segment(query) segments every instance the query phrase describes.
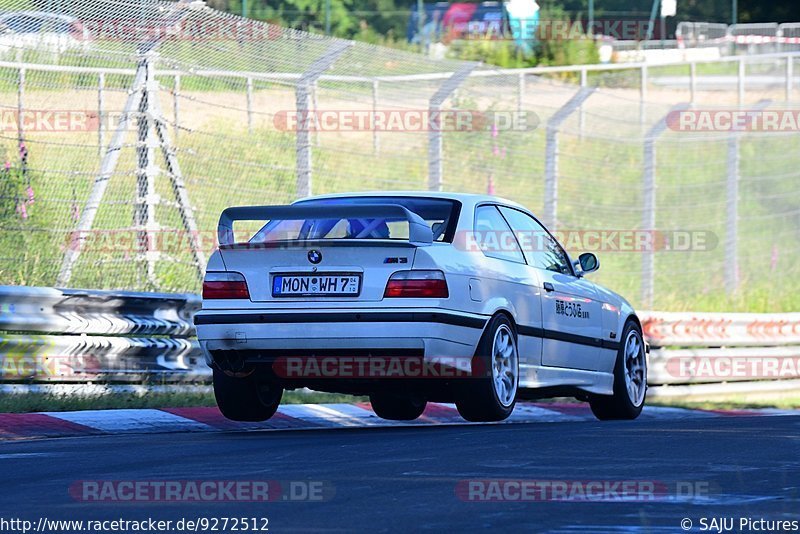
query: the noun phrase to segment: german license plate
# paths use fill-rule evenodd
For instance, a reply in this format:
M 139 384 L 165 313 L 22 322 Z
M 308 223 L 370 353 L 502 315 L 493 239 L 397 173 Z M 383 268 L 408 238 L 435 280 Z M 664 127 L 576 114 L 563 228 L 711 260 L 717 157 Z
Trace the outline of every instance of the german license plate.
M 361 275 L 343 274 L 315 274 L 313 275 L 274 275 L 272 281 L 272 297 L 311 296 L 359 296 L 361 284 Z

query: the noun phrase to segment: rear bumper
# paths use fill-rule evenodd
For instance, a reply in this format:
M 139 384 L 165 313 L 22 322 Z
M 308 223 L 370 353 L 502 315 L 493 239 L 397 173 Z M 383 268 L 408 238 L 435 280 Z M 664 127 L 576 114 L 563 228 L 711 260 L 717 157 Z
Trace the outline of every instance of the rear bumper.
M 207 361 L 211 363 L 213 353 L 220 351 L 234 351 L 245 355 L 249 361 L 267 360 L 283 352 L 288 356 L 294 354 L 332 353 L 347 354 L 348 349 L 360 354 L 395 352 L 406 350 L 411 354 L 423 354 L 427 361 L 443 357 L 472 357 L 488 318 L 480 315 L 434 309 L 393 309 L 389 310 L 359 309 L 335 310 L 327 309 L 296 311 L 276 310 L 204 310 L 197 313 L 194 318 L 199 342 L 205 353 Z

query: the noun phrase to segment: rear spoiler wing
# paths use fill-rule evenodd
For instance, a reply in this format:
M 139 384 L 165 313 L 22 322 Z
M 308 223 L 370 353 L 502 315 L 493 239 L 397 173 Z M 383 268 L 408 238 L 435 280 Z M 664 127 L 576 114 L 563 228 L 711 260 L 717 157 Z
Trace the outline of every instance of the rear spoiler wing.
M 399 204 L 363 204 L 341 205 L 305 205 L 300 204 L 291 205 L 269 206 L 253 206 L 231 207 L 224 210 L 220 217 L 218 227 L 218 242 L 220 246 L 234 244 L 233 222 L 239 220 L 254 221 L 324 219 L 370 218 L 400 218 L 408 221 L 409 229 L 409 242 L 416 245 L 429 245 L 433 241 L 432 230 L 421 217 Z

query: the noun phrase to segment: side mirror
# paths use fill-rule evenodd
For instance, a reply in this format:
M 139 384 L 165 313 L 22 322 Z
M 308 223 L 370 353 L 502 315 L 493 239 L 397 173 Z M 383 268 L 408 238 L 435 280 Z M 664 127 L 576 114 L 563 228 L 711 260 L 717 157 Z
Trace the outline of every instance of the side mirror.
M 592 253 L 587 252 L 581 254 L 578 259 L 579 264 L 581 268 L 582 273 L 585 274 L 593 272 L 598 270 L 600 265 L 598 259 L 596 255 Z

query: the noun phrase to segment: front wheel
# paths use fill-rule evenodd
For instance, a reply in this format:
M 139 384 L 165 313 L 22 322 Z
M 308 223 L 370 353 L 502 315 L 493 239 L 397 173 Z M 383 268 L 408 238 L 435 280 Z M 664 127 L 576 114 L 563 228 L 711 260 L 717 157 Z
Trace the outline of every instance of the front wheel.
M 492 318 L 479 344 L 473 360 L 472 370 L 473 378 L 465 379 L 455 405 L 464 419 L 475 422 L 487 422 L 504 420 L 512 413 L 516 402 L 519 372 L 519 358 L 516 331 L 511 321 L 505 315 L 498 315 Z
M 596 396 L 590 399 L 590 407 L 595 416 L 601 420 L 631 420 L 637 418 L 641 412 L 645 403 L 647 384 L 647 370 L 646 351 L 641 330 L 635 321 L 628 319 L 623 332 L 623 342 L 620 347 L 615 364 L 613 395 L 607 396 Z
M 283 393 L 283 388 L 275 382 L 267 380 L 259 380 L 255 373 L 245 377 L 232 377 L 217 369 L 213 369 L 213 380 L 214 392 L 218 407 L 226 418 L 236 421 L 242 421 L 255 422 L 268 420 L 276 413 Z

